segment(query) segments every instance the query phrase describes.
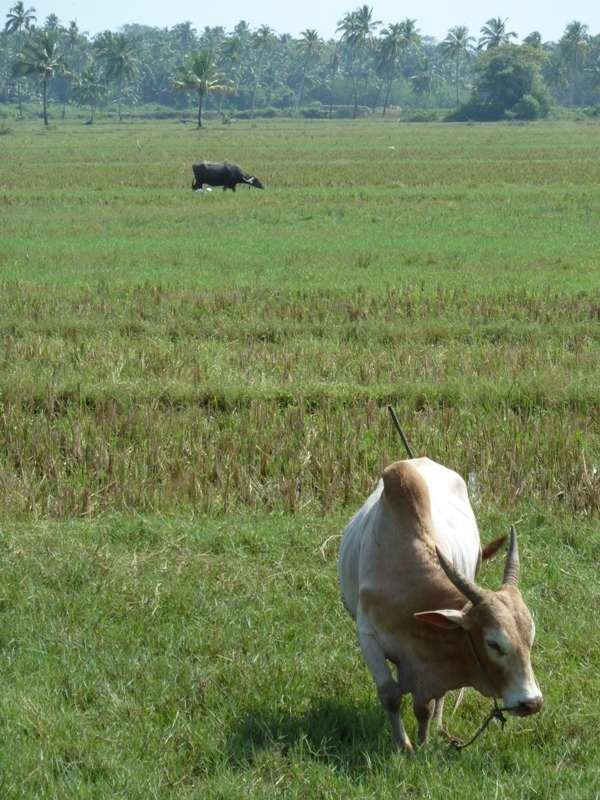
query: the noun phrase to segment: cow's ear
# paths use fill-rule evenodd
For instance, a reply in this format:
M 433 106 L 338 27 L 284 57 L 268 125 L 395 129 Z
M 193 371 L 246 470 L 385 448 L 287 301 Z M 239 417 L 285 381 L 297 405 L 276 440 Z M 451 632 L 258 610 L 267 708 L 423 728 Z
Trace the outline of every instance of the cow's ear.
M 448 629 L 463 626 L 464 615 L 461 611 L 452 609 L 443 609 L 439 610 L 415 613 L 414 616 L 417 620 L 440 627 Z

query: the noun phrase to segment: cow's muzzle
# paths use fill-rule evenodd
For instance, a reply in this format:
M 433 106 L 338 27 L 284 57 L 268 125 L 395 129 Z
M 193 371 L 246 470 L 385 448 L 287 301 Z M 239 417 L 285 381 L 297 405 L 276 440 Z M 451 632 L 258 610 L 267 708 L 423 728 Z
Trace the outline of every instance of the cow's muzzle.
M 505 708 L 503 710 L 513 715 L 523 717 L 532 715 L 539 712 L 544 702 L 542 695 L 536 697 L 529 700 L 519 702 L 515 707 Z

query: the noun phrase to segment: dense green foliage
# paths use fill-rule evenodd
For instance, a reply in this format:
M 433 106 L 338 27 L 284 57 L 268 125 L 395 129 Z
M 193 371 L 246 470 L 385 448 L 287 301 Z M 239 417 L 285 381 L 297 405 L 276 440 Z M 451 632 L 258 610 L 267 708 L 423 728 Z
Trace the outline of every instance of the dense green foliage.
M 471 102 L 460 107 L 451 115 L 449 119 L 464 121 L 471 119 L 482 121 L 509 119 L 526 119 L 531 120 L 547 116 L 550 106 L 549 91 L 542 78 L 541 69 L 542 65 L 547 59 L 547 54 L 539 47 L 507 44 L 489 49 L 479 57 L 473 69 L 474 79 Z
M 373 19 L 373 8 L 363 4 L 339 19 L 338 39 L 323 41 L 313 29 L 304 30 L 298 40 L 264 25 L 253 31 L 243 20 L 228 34 L 221 26 L 197 32 L 188 20 L 165 30 L 137 24 L 126 25 L 119 33 L 105 31 L 91 38 L 72 21 L 67 25 L 52 14 L 43 23 L 19 0 L 6 15 L 5 29 L 0 34 L 0 110 L 23 112 L 23 104 L 37 114 L 40 87 L 47 89 L 55 120 L 69 107 L 89 107 L 91 122 L 98 107 L 108 112 L 114 103 L 121 119 L 122 109 L 143 106 L 148 114 L 183 114 L 196 106 L 198 84 L 190 87 L 190 93 L 181 92 L 181 76 L 195 73 L 189 66 L 199 59 L 210 62 L 208 72 L 229 94 L 206 93 L 206 110 L 227 120 L 233 115 L 300 113 L 307 116 L 360 116 L 377 110 L 398 115 L 401 109 L 453 108 L 468 103 L 461 119 L 537 118 L 545 115 L 549 102 L 576 108 L 597 106 L 600 87 L 599 54 L 600 36 L 582 22 L 569 22 L 559 42 L 542 42 L 539 32 L 527 32 L 522 46 L 508 45 L 515 36 L 500 17 L 487 20 L 477 40 L 464 26 L 453 27 L 441 43 L 432 38 L 410 18 L 385 24 Z M 41 37 L 58 37 L 57 55 L 68 64 L 68 74 L 58 71 L 51 82 L 35 80 L 36 69 L 17 79 L 14 68 L 31 42 L 39 49 Z M 510 63 L 503 72 L 494 71 L 492 81 L 484 72 L 494 69 L 488 55 L 502 48 Z M 535 72 L 518 85 L 525 64 Z M 471 93 L 470 87 L 478 81 L 482 88 Z
M 597 794 L 600 732 L 594 702 L 599 668 L 600 454 L 598 357 L 600 352 L 600 177 L 596 124 L 399 125 L 389 120 L 236 122 L 231 125 L 100 119 L 92 128 L 68 120 L 44 130 L 35 122 L 10 123 L 2 136 L 0 284 L 0 647 L 0 782 L 2 798 L 266 798 L 394 798 L 405 796 L 585 800 Z M 337 593 L 337 538 L 387 462 L 404 454 L 385 408 L 393 402 L 415 451 L 441 460 L 467 477 L 484 542 L 517 525 L 523 564 L 522 590 L 538 626 L 532 661 L 547 703 L 535 719 L 510 719 L 504 732 L 494 723 L 471 748 L 458 754 L 438 735 L 411 759 L 392 751 L 388 728 Z M 260 176 L 267 188 L 191 193 L 193 159 L 227 157 Z M 489 702 L 469 691 L 458 712 L 445 716 L 451 733 L 468 739 L 488 714 Z M 482 585 L 495 588 L 502 574 L 500 557 L 482 569 Z

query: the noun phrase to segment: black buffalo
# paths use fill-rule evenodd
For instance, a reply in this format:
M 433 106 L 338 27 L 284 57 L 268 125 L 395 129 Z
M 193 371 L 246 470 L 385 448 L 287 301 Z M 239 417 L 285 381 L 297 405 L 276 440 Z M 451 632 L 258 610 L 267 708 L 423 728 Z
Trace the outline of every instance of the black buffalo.
M 222 186 L 224 191 L 230 189 L 235 192 L 236 184 L 246 184 L 261 189 L 265 188 L 258 178 L 243 171 L 236 165 L 226 162 L 216 162 L 202 161 L 193 165 L 194 179 L 192 186 L 192 190 L 197 190 L 202 189 L 203 184 L 210 186 Z

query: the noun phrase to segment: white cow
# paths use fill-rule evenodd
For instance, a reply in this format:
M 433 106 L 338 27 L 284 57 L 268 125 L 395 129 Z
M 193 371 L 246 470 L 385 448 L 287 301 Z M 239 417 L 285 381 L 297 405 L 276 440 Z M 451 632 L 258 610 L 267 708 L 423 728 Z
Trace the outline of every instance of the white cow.
M 482 560 L 488 557 L 500 547 L 506 536 L 489 543 L 482 552 L 476 521 L 468 499 L 466 486 L 460 475 L 426 458 L 395 462 L 386 468 L 374 492 L 352 519 L 343 535 L 339 555 L 338 573 L 342 597 L 354 619 L 363 656 L 377 688 L 379 699 L 389 718 L 395 743 L 407 751 L 413 750 L 399 714 L 403 695 L 412 694 L 414 712 L 418 722 L 418 744 L 426 743 L 432 715 L 440 724 L 445 692 L 471 685 L 484 695 L 502 698 L 506 712 L 523 716 L 537 713 L 544 702 L 529 662 L 535 625 L 518 589 L 519 561 L 515 531 L 512 527 L 502 587 L 496 592 L 481 589 L 473 582 Z M 397 681 L 392 678 L 388 661 L 396 665 Z

